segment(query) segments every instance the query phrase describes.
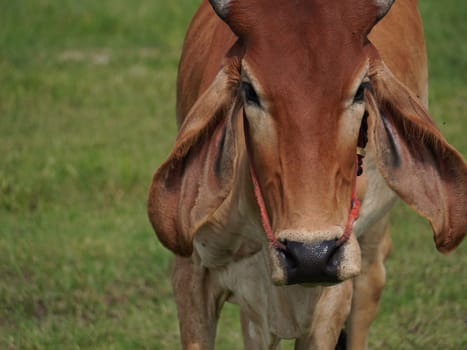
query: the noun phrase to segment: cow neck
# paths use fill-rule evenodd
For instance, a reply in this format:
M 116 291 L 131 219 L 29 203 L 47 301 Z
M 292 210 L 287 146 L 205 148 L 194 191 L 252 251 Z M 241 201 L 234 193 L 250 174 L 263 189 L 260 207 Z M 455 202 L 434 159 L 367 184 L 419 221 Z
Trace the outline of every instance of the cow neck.
M 250 176 L 252 181 L 256 202 L 260 212 L 262 226 L 268 241 L 275 249 L 286 250 L 286 248 L 274 235 L 262 192 L 254 164 L 253 155 L 249 134 L 249 124 L 244 112 L 243 116 L 244 136 L 248 160 Z M 365 148 L 367 141 L 367 113 L 365 113 L 360 130 L 357 147 L 356 164 L 356 173 L 353 179 L 351 200 L 351 204 L 344 231 L 341 237 L 336 240 L 336 247 L 344 244 L 351 236 L 353 229 L 353 225 L 359 215 L 360 203 L 357 196 L 357 177 L 363 173 L 362 163 L 366 153 Z

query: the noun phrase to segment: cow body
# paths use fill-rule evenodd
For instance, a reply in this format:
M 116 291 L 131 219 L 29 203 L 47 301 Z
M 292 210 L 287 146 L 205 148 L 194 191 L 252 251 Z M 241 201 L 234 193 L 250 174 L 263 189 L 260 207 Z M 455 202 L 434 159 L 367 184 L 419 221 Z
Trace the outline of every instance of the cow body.
M 271 254 L 270 242 L 265 240 L 259 212 L 253 193 L 243 130 L 244 119 L 239 117 L 224 120 L 215 116 L 215 127 L 202 125 L 197 119 L 184 120 L 193 110 L 202 109 L 199 101 L 212 92 L 213 105 L 222 92 L 221 88 L 212 87 L 226 58 L 235 57 L 242 48 L 235 48 L 239 36 L 213 10 L 208 1 L 203 1 L 191 24 L 186 37 L 179 69 L 177 89 L 177 121 L 181 129 L 178 148 L 173 152 L 170 167 L 178 169 L 179 159 L 184 158 L 181 168 L 172 173 L 156 174 L 150 196 L 149 213 L 154 226 L 164 244 L 176 252 L 172 280 L 179 315 L 182 343 L 185 349 L 210 349 L 214 347 L 216 324 L 223 302 L 239 304 L 245 349 L 276 349 L 281 339 L 296 338 L 296 349 L 334 349 L 341 331 L 345 326 L 348 333 L 347 349 L 365 349 L 369 325 L 374 318 L 385 279 L 384 261 L 390 249 L 388 230 L 388 214 L 398 195 L 404 198 L 385 173 L 386 161 L 380 160 L 385 151 L 378 148 L 377 131 L 369 136 L 363 174 L 357 180 L 357 194 L 362 203 L 359 217 L 353 226 L 353 235 L 346 249 L 350 265 L 357 259 L 359 274 L 352 272 L 338 284 L 307 283 L 288 285 L 281 272 L 270 261 L 278 258 Z M 415 0 L 397 1 L 388 14 L 373 29 L 368 37 L 391 72 L 418 100 L 421 106 L 427 104 L 427 69 L 422 26 Z M 328 239 L 327 230 L 312 223 L 323 215 L 316 203 L 310 205 L 310 220 L 295 216 L 307 229 L 294 228 L 293 233 L 273 215 L 272 225 L 279 227 L 277 235 L 284 240 L 297 239 L 311 234 Z M 210 136 L 208 142 L 217 145 L 211 147 L 199 142 L 200 136 L 190 136 L 201 129 Z M 186 246 L 182 238 L 161 234 L 171 231 L 173 227 L 191 238 Z M 172 185 L 173 178 L 183 177 L 185 173 L 195 174 L 188 184 Z M 186 218 L 179 214 L 173 219 L 168 212 L 180 212 L 184 199 L 190 209 Z M 231 107 L 221 109 L 223 114 L 242 115 L 233 102 Z M 267 211 L 275 213 L 282 212 L 271 199 Z M 466 176 L 465 163 L 457 156 L 462 179 Z M 179 153 L 199 155 L 196 160 L 180 157 Z M 160 209 L 162 201 L 176 203 Z M 370 129 L 378 129 L 375 119 L 370 122 Z M 201 114 L 220 114 L 204 108 Z M 212 189 L 207 196 L 201 196 L 205 188 Z M 295 210 L 285 199 L 283 207 Z M 170 197 L 179 192 L 182 199 Z M 227 184 L 225 172 L 232 181 Z M 274 189 L 273 181 L 265 181 Z M 285 221 L 289 227 L 292 219 Z

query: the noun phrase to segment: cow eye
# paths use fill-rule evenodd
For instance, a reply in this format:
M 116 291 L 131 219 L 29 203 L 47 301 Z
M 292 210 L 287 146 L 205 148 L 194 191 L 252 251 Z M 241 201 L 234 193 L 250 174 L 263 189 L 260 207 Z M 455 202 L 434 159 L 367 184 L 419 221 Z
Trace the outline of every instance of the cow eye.
M 356 94 L 355 94 L 353 102 L 356 103 L 360 103 L 364 101 L 365 94 L 365 90 L 370 87 L 370 83 L 368 82 L 365 82 L 361 83 L 357 90 Z
M 259 98 L 251 83 L 245 81 L 241 83 L 241 89 L 243 93 L 246 103 L 253 105 L 260 106 L 260 103 Z

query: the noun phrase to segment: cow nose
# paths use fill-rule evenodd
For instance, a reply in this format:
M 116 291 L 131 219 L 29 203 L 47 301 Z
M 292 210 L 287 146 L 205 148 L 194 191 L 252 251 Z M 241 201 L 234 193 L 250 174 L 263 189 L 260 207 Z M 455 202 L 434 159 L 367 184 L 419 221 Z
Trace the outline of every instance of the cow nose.
M 286 272 L 287 284 L 305 284 L 303 283 L 330 284 L 337 283 L 341 281 L 337 276 L 340 252 L 340 247 L 336 245 L 336 240 L 325 240 L 310 242 L 300 242 L 287 240 L 283 240 L 282 243 L 286 249 L 278 249 L 278 257 Z

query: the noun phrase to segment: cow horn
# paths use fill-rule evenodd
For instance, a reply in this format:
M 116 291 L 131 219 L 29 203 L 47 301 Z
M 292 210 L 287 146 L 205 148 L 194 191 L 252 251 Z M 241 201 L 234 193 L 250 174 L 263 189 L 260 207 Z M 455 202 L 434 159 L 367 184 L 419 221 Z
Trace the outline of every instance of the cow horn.
M 373 0 L 374 4 L 379 8 L 378 19 L 377 17 L 378 20 L 384 17 L 387 13 L 391 7 L 395 0 Z
M 228 10 L 228 6 L 231 1 L 232 0 L 209 0 L 210 3 L 216 13 L 221 19 L 225 20 L 227 16 Z

